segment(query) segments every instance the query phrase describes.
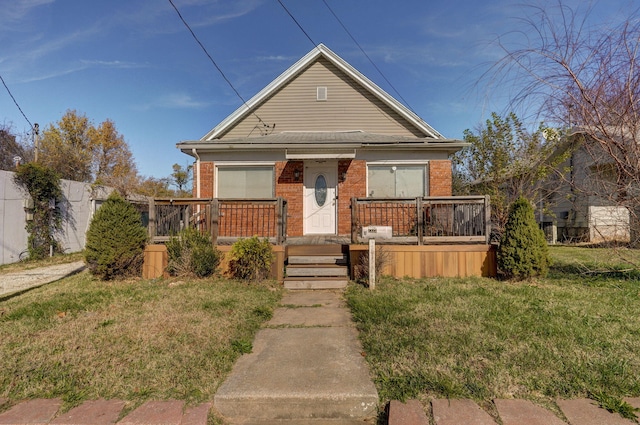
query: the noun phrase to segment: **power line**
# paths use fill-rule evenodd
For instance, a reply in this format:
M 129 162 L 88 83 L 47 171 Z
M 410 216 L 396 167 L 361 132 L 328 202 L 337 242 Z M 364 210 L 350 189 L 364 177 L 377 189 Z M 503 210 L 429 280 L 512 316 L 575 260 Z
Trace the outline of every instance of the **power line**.
M 0 80 L 4 86 L 9 95 L 20 112 L 29 125 L 33 132 L 34 130 L 35 132 L 34 127 L 30 121 L 25 114 L 15 98 L 8 87 L 1 75 L 0 76 Z
M 174 9 L 180 19 L 189 31 L 194 39 L 226 82 L 231 88 L 246 107 L 249 108 L 246 101 L 243 97 L 230 81 L 222 70 L 218 65 L 206 48 L 196 35 L 192 29 L 186 21 L 172 0 L 168 0 L 171 5 Z M 253 110 L 252 113 L 264 127 L 268 129 L 272 129 L 275 125 L 269 125 L 264 122 Z
M 336 14 L 328 4 L 326 0 L 322 0 L 327 8 L 342 27 L 352 40 L 358 47 L 361 51 L 382 77 L 393 90 L 396 94 L 404 103 L 408 107 L 413 111 L 413 109 L 394 86 L 387 78 L 384 74 L 365 51 L 355 38 Z
M 317 45 L 310 36 L 296 19 L 293 15 L 282 2 L 281 0 L 277 0 L 278 2 L 287 13 L 289 15 L 299 28 L 314 46 L 315 48 Z

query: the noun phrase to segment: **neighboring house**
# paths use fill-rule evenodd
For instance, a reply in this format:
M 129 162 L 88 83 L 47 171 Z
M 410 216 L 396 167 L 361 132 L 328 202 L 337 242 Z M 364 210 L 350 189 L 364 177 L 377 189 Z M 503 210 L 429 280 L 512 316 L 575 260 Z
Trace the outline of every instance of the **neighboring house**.
M 567 160 L 559 166 L 560 173 L 549 181 L 549 201 L 546 209 L 553 214 L 546 214 L 542 220 L 548 238 L 553 241 L 580 242 L 598 243 L 608 241 L 630 241 L 632 217 L 627 206 L 628 202 L 618 199 L 619 191 L 616 185 L 617 177 L 616 167 L 610 155 L 602 150 L 597 143 L 593 143 L 579 131 L 574 131 L 557 150 L 568 156 Z M 631 192 L 627 196 L 634 196 Z
M 351 235 L 351 198 L 413 198 L 429 196 L 451 196 L 452 187 L 450 154 L 467 145 L 463 141 L 445 138 L 428 124 L 325 46 L 320 44 L 225 119 L 199 140 L 178 143 L 177 148 L 195 158 L 194 177 L 194 196 L 198 198 L 239 199 L 284 198 L 287 204 L 287 237 L 312 235 Z

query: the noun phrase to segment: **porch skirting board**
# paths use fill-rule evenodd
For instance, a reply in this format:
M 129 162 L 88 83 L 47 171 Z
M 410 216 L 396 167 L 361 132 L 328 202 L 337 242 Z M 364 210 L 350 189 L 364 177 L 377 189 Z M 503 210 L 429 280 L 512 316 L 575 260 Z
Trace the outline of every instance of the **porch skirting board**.
M 422 246 L 396 245 L 380 245 L 375 248 L 385 256 L 385 264 L 381 274 L 401 278 L 407 276 L 413 278 L 436 277 L 463 277 L 472 276 L 495 277 L 497 273 L 496 246 L 483 244 L 473 245 L 426 245 Z M 361 256 L 368 256 L 368 245 L 353 244 L 349 246 L 350 255 L 351 275 L 353 276 L 354 267 L 359 263 Z
M 168 261 L 168 255 L 166 245 L 162 244 L 150 244 L 145 247 L 144 255 L 143 274 L 144 279 L 166 278 L 170 277 L 167 271 Z M 271 277 L 279 282 L 284 282 L 285 247 L 277 245 L 272 247 L 274 254 L 274 259 L 271 269 Z M 220 266 L 220 271 L 223 275 L 228 274 L 231 246 L 221 245 L 215 246 L 222 254 Z
M 285 249 L 285 247 L 281 245 L 272 246 L 274 257 L 271 269 L 271 278 L 279 282 L 283 282 L 284 278 Z M 230 252 L 233 246 L 225 245 L 217 245 L 216 248 L 223 253 L 220 265 L 220 273 L 228 276 L 230 256 Z

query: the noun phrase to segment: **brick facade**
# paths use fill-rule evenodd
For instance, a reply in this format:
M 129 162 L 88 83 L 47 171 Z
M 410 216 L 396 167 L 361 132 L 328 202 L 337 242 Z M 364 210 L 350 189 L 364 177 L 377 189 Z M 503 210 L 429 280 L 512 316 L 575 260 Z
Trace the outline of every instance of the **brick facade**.
M 276 197 L 282 197 L 287 200 L 287 236 L 303 236 L 303 195 L 304 165 L 303 161 L 282 161 L 276 163 L 275 167 L 276 185 L 275 187 Z M 296 171 L 299 174 L 296 180 Z
M 275 196 L 284 198 L 287 202 L 287 236 L 302 236 L 304 232 L 303 216 L 304 212 L 304 161 L 278 161 L 275 165 Z M 356 197 L 361 198 L 366 196 L 367 169 L 365 160 L 339 160 L 338 165 L 338 185 L 337 192 L 338 196 L 337 227 L 339 235 L 349 235 L 351 231 L 351 198 Z M 451 160 L 431 160 L 429 164 L 429 196 L 452 196 L 452 177 Z M 200 198 L 212 198 L 214 194 L 214 162 L 200 162 Z M 196 196 L 196 189 L 194 184 L 194 196 Z
M 351 232 L 351 197 L 366 197 L 366 161 L 362 160 L 340 160 L 338 164 L 338 235 L 349 235 Z
M 197 197 L 197 191 L 196 182 L 199 181 L 200 185 L 200 198 L 214 198 L 214 162 L 200 162 L 200 177 L 198 181 L 198 176 L 194 176 L 193 195 L 195 197 Z
M 450 160 L 433 160 L 429 162 L 429 196 L 452 196 L 452 166 Z

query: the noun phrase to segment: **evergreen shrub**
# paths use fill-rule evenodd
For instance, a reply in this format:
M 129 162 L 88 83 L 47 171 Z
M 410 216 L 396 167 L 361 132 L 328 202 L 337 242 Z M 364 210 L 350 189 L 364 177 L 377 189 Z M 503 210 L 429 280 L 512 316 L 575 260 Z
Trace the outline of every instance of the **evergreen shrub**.
M 231 251 L 231 257 L 229 265 L 229 269 L 232 275 L 238 279 L 252 281 L 262 281 L 269 277 L 274 256 L 272 246 L 267 239 L 260 240 L 257 236 L 239 240 L 233 244 Z
M 548 246 L 543 232 L 538 226 L 535 220 L 533 209 L 528 200 L 521 197 L 511 205 L 505 229 L 501 239 L 497 254 L 498 268 L 501 275 L 508 279 L 521 280 L 537 276 L 546 276 L 549 268 L 550 260 Z
M 96 212 L 92 220 L 86 237 L 85 260 L 91 273 L 103 280 L 141 275 L 145 245 L 147 241 L 147 231 L 142 225 L 140 214 L 134 206 L 114 192 L 101 206 Z
M 177 237 L 172 237 L 166 244 L 169 258 L 168 265 L 168 270 L 171 275 L 205 277 L 212 275 L 215 271 L 220 263 L 221 255 L 219 251 L 213 246 L 210 235 L 201 233 L 195 228 L 187 227 L 181 231 Z

